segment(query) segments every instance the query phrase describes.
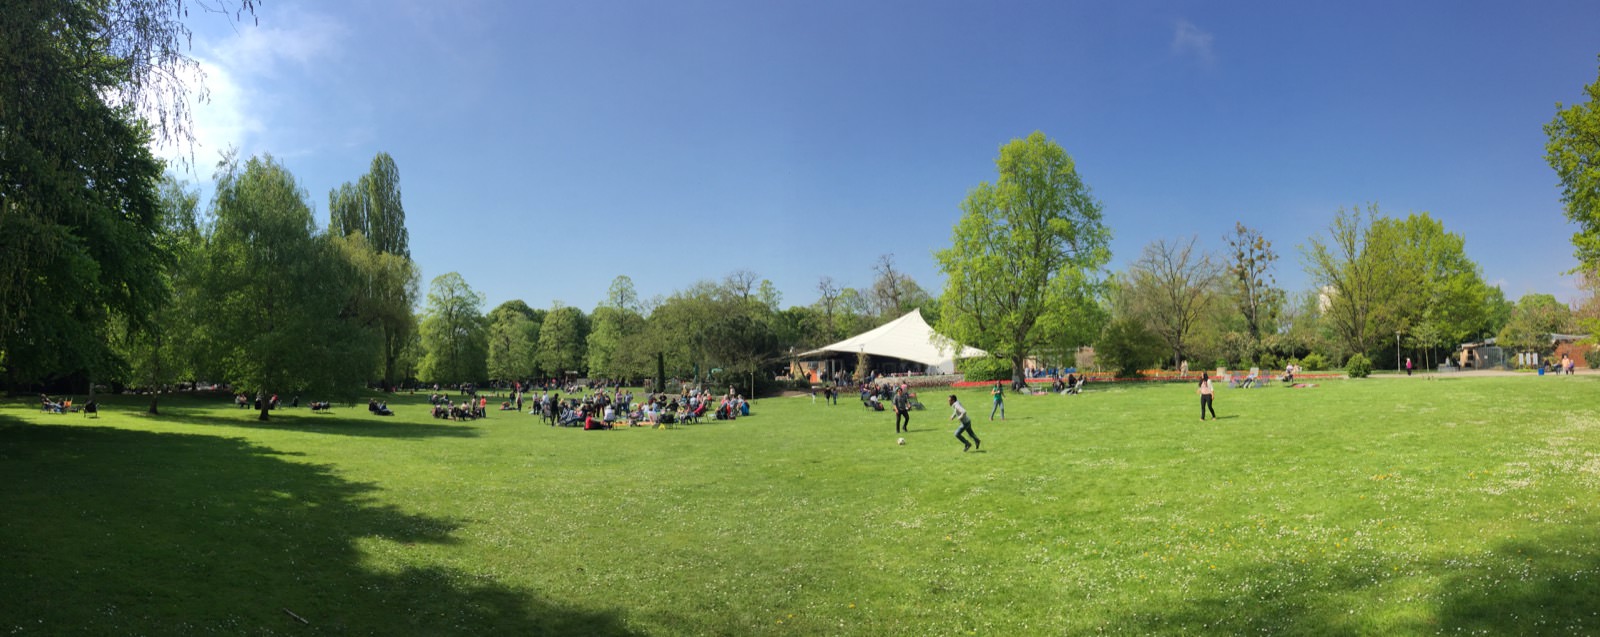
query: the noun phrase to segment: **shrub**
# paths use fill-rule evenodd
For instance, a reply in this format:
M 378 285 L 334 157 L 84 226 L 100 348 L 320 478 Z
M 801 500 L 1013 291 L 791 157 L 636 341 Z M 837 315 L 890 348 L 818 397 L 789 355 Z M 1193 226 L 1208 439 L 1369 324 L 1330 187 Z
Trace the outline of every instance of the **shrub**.
M 1346 372 L 1350 378 L 1365 378 L 1369 376 L 1372 370 L 1372 365 L 1369 359 L 1362 354 L 1355 354 L 1346 362 Z
M 1095 346 L 1096 354 L 1101 363 L 1115 371 L 1116 375 L 1122 377 L 1133 377 L 1138 375 L 1140 368 L 1161 360 L 1165 352 L 1164 347 L 1159 340 L 1138 322 L 1125 318 L 1113 321 L 1105 329 L 1099 342 Z
M 1268 370 L 1280 368 L 1280 361 L 1276 356 L 1270 353 L 1264 353 L 1259 358 L 1258 365 L 1261 369 Z
M 1005 381 L 1011 379 L 1011 365 L 1009 361 L 990 356 L 957 360 L 957 370 L 963 374 L 966 381 Z
M 1300 360 L 1300 364 L 1305 370 L 1312 371 L 1320 371 L 1326 369 L 1327 365 L 1327 361 L 1321 354 L 1315 353 L 1310 353 Z

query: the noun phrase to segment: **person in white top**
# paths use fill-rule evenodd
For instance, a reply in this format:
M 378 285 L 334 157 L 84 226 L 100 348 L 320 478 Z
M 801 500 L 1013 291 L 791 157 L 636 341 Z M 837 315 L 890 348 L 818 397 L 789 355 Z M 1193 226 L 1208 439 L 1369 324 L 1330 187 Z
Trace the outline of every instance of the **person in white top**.
M 1201 420 L 1204 421 L 1208 409 L 1213 419 L 1217 419 L 1213 404 L 1213 388 L 1208 373 L 1202 371 L 1202 375 L 1198 389 L 1201 401 Z
M 963 452 L 976 447 L 981 449 L 981 442 L 971 427 L 971 421 L 966 410 L 959 402 L 957 396 L 953 394 L 949 396 L 948 401 L 953 410 L 950 419 L 954 420 L 959 418 L 960 425 L 954 435 L 964 445 Z M 963 432 L 971 436 L 973 441 L 969 442 L 963 436 Z

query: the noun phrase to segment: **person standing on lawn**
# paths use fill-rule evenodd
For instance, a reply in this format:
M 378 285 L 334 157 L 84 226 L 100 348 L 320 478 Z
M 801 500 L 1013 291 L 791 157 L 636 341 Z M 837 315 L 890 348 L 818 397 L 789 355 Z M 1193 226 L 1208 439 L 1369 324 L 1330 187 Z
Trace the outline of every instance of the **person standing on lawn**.
M 1213 419 L 1217 418 L 1213 404 L 1213 389 L 1208 372 L 1202 372 L 1202 376 L 1200 381 L 1198 390 L 1201 401 L 1201 420 L 1204 422 L 1207 411 L 1209 410 Z
M 990 420 L 993 421 L 996 412 L 998 412 L 1002 421 L 1005 421 L 1005 411 L 1003 395 L 1003 386 L 998 380 L 992 390 L 993 405 L 991 412 Z
M 904 388 L 897 388 L 896 392 L 892 400 L 892 402 L 895 412 L 895 417 L 896 433 L 905 432 L 909 433 L 909 417 L 910 405 L 908 393 Z
M 1411 376 L 1413 368 L 1413 363 L 1410 357 L 1405 358 L 1405 369 L 1407 376 Z
M 963 443 L 963 453 L 975 447 L 981 449 L 981 442 L 972 429 L 970 418 L 966 410 L 959 402 L 957 395 L 949 395 L 948 401 L 953 411 L 950 419 L 959 419 L 960 425 L 955 433 L 955 437 Z M 962 433 L 972 436 L 972 441 L 968 442 Z

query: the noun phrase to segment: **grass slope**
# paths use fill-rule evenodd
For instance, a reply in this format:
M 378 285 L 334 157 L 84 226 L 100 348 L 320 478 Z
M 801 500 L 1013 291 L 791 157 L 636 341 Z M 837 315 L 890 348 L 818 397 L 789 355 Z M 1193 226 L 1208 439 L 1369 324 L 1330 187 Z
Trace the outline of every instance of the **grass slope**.
M 326 416 L 285 409 L 266 424 L 218 399 L 165 399 L 161 418 L 144 416 L 140 399 L 112 400 L 99 420 L 39 413 L 30 400 L 0 405 L 0 632 L 15 634 L 850 634 L 859 635 L 1127 633 L 1414 634 L 1445 632 L 1580 634 L 1600 632 L 1600 439 L 1592 378 L 1335 380 L 1312 389 L 1220 390 L 1217 421 L 1200 422 L 1192 386 L 1097 386 L 1084 396 L 1007 397 L 1009 421 L 990 423 L 987 391 L 962 391 L 985 450 L 962 454 L 937 392 L 925 392 L 906 446 L 895 446 L 891 412 L 866 413 L 847 396 L 836 408 L 801 398 L 764 398 L 751 418 L 662 430 L 581 431 L 540 426 L 533 417 L 505 412 L 466 425 L 430 420 L 419 398 L 395 398 L 393 419 L 346 406 Z

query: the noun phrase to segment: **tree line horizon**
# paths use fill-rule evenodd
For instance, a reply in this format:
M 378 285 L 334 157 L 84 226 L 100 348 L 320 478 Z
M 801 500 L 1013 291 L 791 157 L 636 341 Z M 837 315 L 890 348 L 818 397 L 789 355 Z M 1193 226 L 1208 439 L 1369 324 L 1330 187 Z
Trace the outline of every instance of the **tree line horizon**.
M 270 153 L 243 159 L 231 153 L 218 164 L 213 198 L 202 211 L 198 194 L 170 176 L 149 149 L 156 136 L 185 136 L 183 114 L 157 125 L 107 96 L 138 96 L 145 70 L 193 62 L 164 46 L 188 33 L 173 16 L 106 31 L 104 3 L 25 3 L 26 18 L 0 28 L 0 45 L 26 63 L 1 88 L 0 139 L 0 377 L 11 391 L 50 386 L 160 388 L 191 380 L 226 382 L 244 391 L 349 398 L 370 384 L 486 382 L 579 375 L 601 378 L 704 377 L 713 370 L 736 377 L 769 377 L 793 356 L 919 309 L 944 337 L 988 351 L 992 359 L 964 365 L 971 376 L 1022 378 L 1025 360 L 1056 367 L 1078 366 L 1080 349 L 1093 346 L 1096 366 L 1123 371 L 1191 364 L 1272 366 L 1313 357 L 1334 366 L 1357 356 L 1395 362 L 1412 355 L 1429 364 L 1461 343 L 1493 336 L 1514 349 L 1538 351 L 1549 332 L 1592 331 L 1600 314 L 1593 274 L 1600 257 L 1600 80 L 1587 88 L 1589 102 L 1557 109 L 1546 157 L 1559 176 L 1588 296 L 1574 308 L 1537 292 L 1509 301 L 1467 254 L 1461 237 L 1427 212 L 1391 217 L 1374 205 L 1340 210 L 1300 248 L 1312 289 L 1291 291 L 1276 285 L 1280 254 L 1260 231 L 1236 222 L 1215 251 L 1193 236 L 1153 240 L 1124 270 L 1109 272 L 1111 227 L 1068 152 L 1039 131 L 1000 146 L 995 175 L 967 192 L 949 244 L 934 253 L 946 284 L 935 294 L 924 289 L 885 253 L 874 263 L 872 285 L 856 290 L 821 275 L 815 303 L 784 307 L 777 287 L 748 268 L 643 300 L 624 273 L 591 312 L 559 304 L 539 310 L 516 298 L 485 312 L 485 298 L 453 271 L 434 278 L 422 296 L 419 269 L 411 257 L 398 166 L 387 153 L 377 153 L 366 173 L 329 191 L 328 226 L 318 228 L 306 191 Z M 111 3 L 135 13 L 145 4 Z M 51 30 L 52 19 L 78 28 Z

